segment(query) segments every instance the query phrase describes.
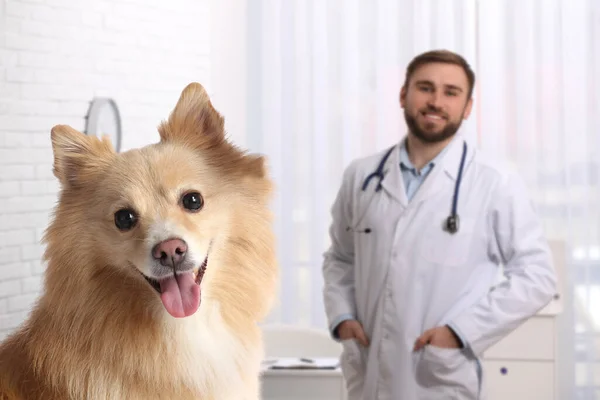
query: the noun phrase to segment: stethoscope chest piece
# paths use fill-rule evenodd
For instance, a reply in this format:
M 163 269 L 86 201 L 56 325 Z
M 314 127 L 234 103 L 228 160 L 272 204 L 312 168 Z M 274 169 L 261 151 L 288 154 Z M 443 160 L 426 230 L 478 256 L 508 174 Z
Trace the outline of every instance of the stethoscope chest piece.
M 449 233 L 454 234 L 459 231 L 460 220 L 458 215 L 449 215 L 446 221 L 446 229 Z

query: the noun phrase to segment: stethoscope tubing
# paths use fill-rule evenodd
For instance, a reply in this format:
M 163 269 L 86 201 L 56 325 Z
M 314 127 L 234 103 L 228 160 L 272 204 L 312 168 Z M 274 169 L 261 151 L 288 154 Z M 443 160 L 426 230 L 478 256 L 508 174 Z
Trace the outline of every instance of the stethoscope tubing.
M 467 145 L 466 141 L 463 141 L 463 147 L 459 169 L 454 189 L 451 212 L 446 221 L 445 227 L 448 232 L 452 234 L 456 233 L 459 229 L 459 216 L 457 212 L 458 197 L 467 153 Z M 366 177 L 364 181 L 361 189 L 363 192 L 367 189 L 371 179 L 378 178 L 378 183 L 375 189 L 375 192 L 379 192 L 382 187 L 382 181 L 385 179 L 384 168 L 390 155 L 397 145 L 395 145 L 388 149 L 380 161 L 377 169 Z M 374 196 L 372 196 L 363 214 L 357 224 L 359 225 L 371 204 Z M 358 232 L 370 233 L 373 229 L 369 228 L 359 231 L 347 227 L 347 230 L 352 230 Z

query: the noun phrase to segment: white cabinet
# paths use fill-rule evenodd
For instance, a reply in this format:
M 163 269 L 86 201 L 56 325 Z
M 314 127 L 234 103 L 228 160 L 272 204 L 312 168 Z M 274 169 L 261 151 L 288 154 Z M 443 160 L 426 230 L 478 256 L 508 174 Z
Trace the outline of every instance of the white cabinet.
M 484 384 L 487 394 L 486 400 L 557 400 L 555 371 L 556 367 L 555 356 L 556 352 L 555 341 L 556 333 L 554 316 L 539 315 L 532 318 L 490 349 L 484 354 L 483 365 L 485 380 Z
M 491 348 L 484 354 L 483 365 L 485 380 L 484 384 L 487 394 L 486 400 L 558 400 L 555 374 L 556 368 L 556 338 L 555 317 L 548 315 L 538 315 L 529 320 Z

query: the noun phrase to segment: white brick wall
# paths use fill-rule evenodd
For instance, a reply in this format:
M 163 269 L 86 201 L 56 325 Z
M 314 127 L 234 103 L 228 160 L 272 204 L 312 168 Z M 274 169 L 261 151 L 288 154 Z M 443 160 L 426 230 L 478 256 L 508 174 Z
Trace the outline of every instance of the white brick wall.
M 205 0 L 0 0 L 0 340 L 24 320 L 40 291 L 44 266 L 40 260 L 43 249 L 38 242 L 48 222 L 49 211 L 56 201 L 57 183 L 51 171 L 52 156 L 49 132 L 54 124 L 65 123 L 84 131 L 84 118 L 93 97 L 103 96 L 115 98 L 121 113 L 123 129 L 123 150 L 144 145 L 158 140 L 157 125 L 172 109 L 182 88 L 191 81 L 200 81 L 210 87 L 210 27 L 209 9 Z

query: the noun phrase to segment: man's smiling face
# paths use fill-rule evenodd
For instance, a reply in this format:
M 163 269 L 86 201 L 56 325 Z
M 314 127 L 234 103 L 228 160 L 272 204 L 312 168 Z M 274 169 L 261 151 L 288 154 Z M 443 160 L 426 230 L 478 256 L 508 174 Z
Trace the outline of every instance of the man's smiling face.
M 429 143 L 441 142 L 450 138 L 458 131 L 463 119 L 467 119 L 471 111 L 472 100 L 469 96 L 469 84 L 467 76 L 461 66 L 448 63 L 428 63 L 417 68 L 409 80 L 408 85 L 402 88 L 400 96 L 401 105 L 404 110 L 406 122 L 411 133 L 422 141 Z

